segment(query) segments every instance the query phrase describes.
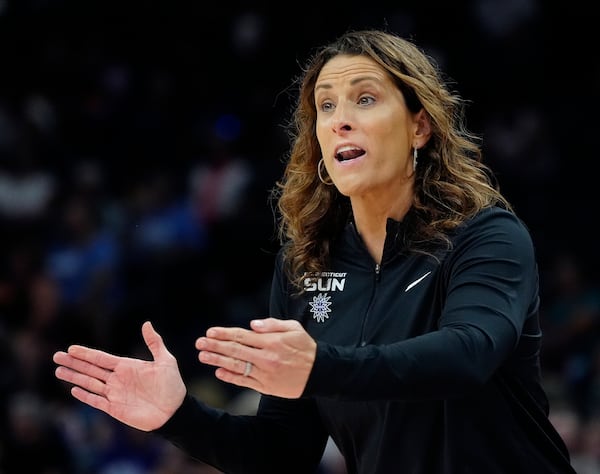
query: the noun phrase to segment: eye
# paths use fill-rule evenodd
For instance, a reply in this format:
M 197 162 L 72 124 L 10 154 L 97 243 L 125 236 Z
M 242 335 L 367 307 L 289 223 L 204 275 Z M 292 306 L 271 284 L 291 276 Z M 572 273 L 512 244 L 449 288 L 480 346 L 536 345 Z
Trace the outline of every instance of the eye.
M 375 102 L 375 98 L 371 96 L 368 95 L 364 95 L 360 97 L 358 101 L 358 104 L 363 105 L 369 105 Z
M 323 101 L 320 106 L 320 109 L 324 112 L 329 112 L 334 110 L 335 109 L 335 105 L 330 101 Z

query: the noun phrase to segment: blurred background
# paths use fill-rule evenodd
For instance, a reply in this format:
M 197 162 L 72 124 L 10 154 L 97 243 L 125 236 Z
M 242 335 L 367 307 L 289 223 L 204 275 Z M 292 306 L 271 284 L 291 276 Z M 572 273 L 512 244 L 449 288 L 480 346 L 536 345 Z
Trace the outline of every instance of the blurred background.
M 204 400 L 235 412 L 252 412 L 256 395 L 221 384 L 197 360 L 193 342 L 209 325 L 246 325 L 251 318 L 266 316 L 272 264 L 277 247 L 273 214 L 267 195 L 282 171 L 288 144 L 285 128 L 295 98 L 292 83 L 312 49 L 350 29 L 379 26 L 412 38 L 436 59 L 468 103 L 467 124 L 484 138 L 485 157 L 497 174 L 504 191 L 532 232 L 540 265 L 545 346 L 542 355 L 545 382 L 552 405 L 552 419 L 567 441 L 579 473 L 600 473 L 599 375 L 600 279 L 596 222 L 598 215 L 597 178 L 600 71 L 597 49 L 598 16 L 582 0 L 560 3 L 537 0 L 464 0 L 453 2 L 305 2 L 275 6 L 264 3 L 100 0 L 0 0 L 0 474 L 119 474 L 216 473 L 214 469 L 190 459 L 157 437 L 130 429 L 70 398 L 67 387 L 54 379 L 51 353 L 72 343 L 88 344 L 121 354 L 147 356 L 140 331 L 142 321 L 151 319 L 177 358 L 190 389 Z M 344 474 L 344 467 L 333 445 L 322 461 L 322 474 Z

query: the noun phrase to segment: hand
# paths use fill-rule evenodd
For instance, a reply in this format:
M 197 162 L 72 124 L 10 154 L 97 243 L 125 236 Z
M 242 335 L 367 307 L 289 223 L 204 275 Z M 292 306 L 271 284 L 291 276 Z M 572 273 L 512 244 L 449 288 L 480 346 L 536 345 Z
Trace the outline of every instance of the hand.
M 208 329 L 205 337 L 198 338 L 195 346 L 200 352 L 198 357 L 201 362 L 218 368 L 215 372 L 217 378 L 226 382 L 256 390 L 260 393 L 288 398 L 297 398 L 302 394 L 313 366 L 316 354 L 316 343 L 296 320 L 283 320 L 272 318 L 251 321 L 251 330 L 240 328 L 213 327 Z M 249 374 L 245 377 L 246 362 L 250 362 L 252 366 Z
M 54 362 L 60 366 L 56 368 L 55 374 L 58 379 L 74 384 L 70 391 L 73 397 L 99 410 L 132 427 L 145 431 L 149 431 L 159 428 L 171 417 L 183 401 L 186 391 L 175 357 L 167 350 L 160 335 L 155 331 L 150 322 L 145 322 L 142 326 L 143 338 L 153 357 L 152 361 L 117 356 L 101 351 L 78 345 L 70 346 L 67 352 L 57 351 L 53 357 Z

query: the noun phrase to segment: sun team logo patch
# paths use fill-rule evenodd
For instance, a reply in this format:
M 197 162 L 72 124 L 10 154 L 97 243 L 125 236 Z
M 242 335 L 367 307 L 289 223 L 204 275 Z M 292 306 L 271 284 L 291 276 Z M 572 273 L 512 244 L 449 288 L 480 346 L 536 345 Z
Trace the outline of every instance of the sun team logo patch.
M 309 302 L 311 308 L 310 312 L 313 314 L 313 318 L 318 322 L 323 322 L 329 318 L 330 309 L 331 301 L 330 302 L 331 297 L 326 294 L 320 293 L 316 296 L 314 296 L 312 302 Z
M 332 310 L 331 306 L 333 302 L 329 293 L 344 290 L 347 273 L 335 272 L 320 272 L 320 273 L 305 274 L 304 285 L 305 292 L 318 292 L 318 294 L 312 297 L 312 301 L 309 301 L 310 309 L 314 320 L 319 323 L 325 322 L 330 316 Z

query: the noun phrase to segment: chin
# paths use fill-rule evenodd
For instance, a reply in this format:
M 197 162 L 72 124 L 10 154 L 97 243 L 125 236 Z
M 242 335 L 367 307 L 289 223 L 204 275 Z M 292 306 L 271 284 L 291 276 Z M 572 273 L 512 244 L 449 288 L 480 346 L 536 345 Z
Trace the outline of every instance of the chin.
M 360 195 L 361 194 L 359 190 L 360 189 L 355 186 L 351 186 L 342 184 L 339 184 L 341 185 L 335 184 L 336 188 L 343 196 L 351 198 L 351 197 Z

